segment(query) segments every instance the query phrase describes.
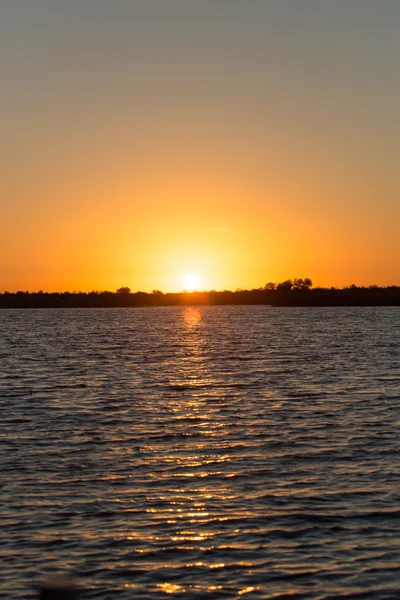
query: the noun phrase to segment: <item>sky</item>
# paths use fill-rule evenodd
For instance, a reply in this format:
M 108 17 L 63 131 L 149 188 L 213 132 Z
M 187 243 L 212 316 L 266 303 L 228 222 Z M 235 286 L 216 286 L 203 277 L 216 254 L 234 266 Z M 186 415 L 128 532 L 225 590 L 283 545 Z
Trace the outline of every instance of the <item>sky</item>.
M 400 285 L 400 71 L 399 0 L 146 0 L 4 0 L 0 4 L 0 291 L 114 290 L 127 285 L 134 291 L 180 291 L 186 273 L 198 273 L 202 289 L 256 288 L 293 277 L 310 277 L 317 286 Z

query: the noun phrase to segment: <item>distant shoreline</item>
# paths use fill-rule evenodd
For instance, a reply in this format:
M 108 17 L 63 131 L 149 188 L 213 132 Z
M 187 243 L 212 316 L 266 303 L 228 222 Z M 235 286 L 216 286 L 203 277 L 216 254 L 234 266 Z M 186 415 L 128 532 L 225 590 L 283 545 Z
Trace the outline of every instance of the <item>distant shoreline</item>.
M 20 291 L 13 293 L 7 292 L 0 294 L 0 309 L 37 308 L 116 308 L 139 307 L 189 306 L 255 305 L 267 305 L 279 307 L 389 306 L 400 306 L 400 286 L 377 287 L 379 286 L 362 287 L 352 286 L 340 289 L 336 288 L 317 288 L 294 286 L 286 282 L 282 284 L 269 284 L 264 288 L 250 290 L 194 292 L 166 293 L 155 291 L 151 293 L 141 292 L 133 293 L 122 287 L 123 291 L 111 292 L 107 291 L 101 292 L 24 292 Z

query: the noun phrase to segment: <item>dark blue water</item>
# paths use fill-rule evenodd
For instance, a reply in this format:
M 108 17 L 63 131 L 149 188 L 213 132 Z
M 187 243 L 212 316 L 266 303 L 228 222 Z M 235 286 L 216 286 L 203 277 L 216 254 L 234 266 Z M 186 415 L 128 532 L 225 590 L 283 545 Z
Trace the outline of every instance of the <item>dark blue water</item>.
M 185 308 L 0 311 L 0 464 L 1 470 L 0 553 L 0 596 L 11 598 L 32 598 L 38 578 L 54 573 L 71 573 L 80 580 L 84 598 L 321 598 L 400 598 L 400 469 L 399 446 L 400 400 L 400 309 L 394 308 L 279 309 L 268 307 Z

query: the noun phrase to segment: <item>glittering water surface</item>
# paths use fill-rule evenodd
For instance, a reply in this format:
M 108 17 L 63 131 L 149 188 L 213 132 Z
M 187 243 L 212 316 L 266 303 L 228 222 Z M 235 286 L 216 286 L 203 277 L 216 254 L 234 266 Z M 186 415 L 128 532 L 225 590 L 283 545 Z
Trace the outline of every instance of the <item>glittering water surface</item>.
M 1 468 L 0 593 L 9 598 L 32 598 L 37 578 L 56 572 L 76 574 L 84 587 L 83 597 L 120 598 L 338 598 L 400 598 L 400 541 L 399 366 L 400 310 L 396 308 L 281 309 L 266 307 L 185 308 L 0 311 L 0 464 Z

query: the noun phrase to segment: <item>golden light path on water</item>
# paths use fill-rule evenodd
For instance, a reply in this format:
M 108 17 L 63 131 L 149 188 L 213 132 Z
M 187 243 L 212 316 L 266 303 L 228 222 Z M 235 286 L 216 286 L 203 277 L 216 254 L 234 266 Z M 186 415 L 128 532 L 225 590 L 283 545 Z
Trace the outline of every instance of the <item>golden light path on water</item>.
M 216 419 L 212 409 L 217 397 L 212 389 L 213 375 L 204 359 L 208 341 L 204 337 L 202 324 L 203 310 L 196 307 L 186 307 L 182 314 L 180 338 L 184 340 L 180 363 L 174 365 L 174 370 L 178 375 L 173 383 L 175 393 L 168 404 L 172 414 L 172 428 L 181 432 L 183 444 L 178 442 L 173 452 L 160 456 L 158 445 L 147 448 L 154 453 L 154 479 L 169 479 L 171 483 L 166 494 L 148 497 L 146 512 L 151 518 L 156 532 L 145 541 L 150 545 L 158 545 L 165 553 L 169 550 L 210 556 L 208 559 L 189 561 L 173 565 L 173 578 L 155 584 L 155 589 L 164 594 L 175 595 L 190 593 L 207 593 L 218 594 L 225 586 L 215 582 L 214 572 L 233 566 L 212 556 L 222 554 L 228 557 L 229 550 L 240 547 L 233 539 L 242 532 L 238 527 L 231 530 L 232 543 L 220 542 L 219 538 L 226 535 L 228 517 L 223 515 L 222 506 L 226 515 L 226 506 L 237 502 L 237 494 L 233 493 L 229 482 L 238 474 L 229 467 L 231 459 L 220 433 L 224 425 L 221 419 Z M 208 570 L 210 582 L 205 586 L 203 576 L 199 585 L 195 580 L 189 585 L 175 582 L 177 571 L 183 569 Z M 257 586 L 245 585 L 236 593 L 240 596 L 259 590 Z M 236 562 L 234 566 L 251 569 L 252 563 L 243 561 Z M 171 571 L 171 560 L 157 567 Z

